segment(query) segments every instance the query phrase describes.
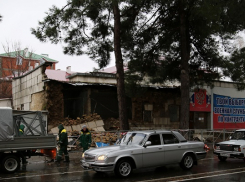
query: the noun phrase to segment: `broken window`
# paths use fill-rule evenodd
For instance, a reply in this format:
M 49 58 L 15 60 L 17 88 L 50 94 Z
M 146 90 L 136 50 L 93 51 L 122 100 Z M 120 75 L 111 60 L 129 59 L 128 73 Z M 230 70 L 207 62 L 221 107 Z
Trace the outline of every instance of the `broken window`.
M 152 122 L 153 121 L 152 116 L 152 111 L 146 110 L 144 111 L 143 112 L 143 121 L 148 122 Z

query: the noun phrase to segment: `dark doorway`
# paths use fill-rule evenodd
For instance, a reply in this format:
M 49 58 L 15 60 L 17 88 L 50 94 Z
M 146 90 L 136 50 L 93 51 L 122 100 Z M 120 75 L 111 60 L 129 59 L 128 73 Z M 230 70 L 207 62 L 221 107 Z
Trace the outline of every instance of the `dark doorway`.
M 190 112 L 190 117 L 189 128 L 192 129 L 208 129 L 209 127 L 208 128 L 208 123 L 210 115 L 210 113 L 208 112 Z

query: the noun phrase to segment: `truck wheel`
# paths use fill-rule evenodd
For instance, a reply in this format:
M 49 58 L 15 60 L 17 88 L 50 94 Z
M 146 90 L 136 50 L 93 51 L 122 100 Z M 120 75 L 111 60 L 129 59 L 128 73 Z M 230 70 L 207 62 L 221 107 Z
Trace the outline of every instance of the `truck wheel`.
M 228 159 L 226 158 L 228 157 L 218 156 L 218 158 L 220 161 L 224 162 Z
M 192 155 L 188 154 L 184 156 L 180 164 L 180 165 L 183 169 L 188 170 L 192 168 L 194 164 L 194 159 Z
M 13 155 L 8 155 L 2 160 L 1 165 L 2 170 L 8 173 L 13 173 L 17 171 L 18 169 L 19 171 L 20 165 L 20 160 L 17 156 Z
M 128 177 L 132 172 L 133 167 L 132 166 L 131 161 L 126 159 L 122 159 L 124 160 L 121 160 L 116 164 L 115 171 L 114 171 L 117 176 L 122 177 Z

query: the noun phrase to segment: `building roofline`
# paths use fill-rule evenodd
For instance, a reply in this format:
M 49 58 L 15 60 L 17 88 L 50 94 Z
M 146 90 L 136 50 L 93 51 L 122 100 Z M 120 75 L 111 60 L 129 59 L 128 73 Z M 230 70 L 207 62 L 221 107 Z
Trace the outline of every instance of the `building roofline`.
M 66 77 L 68 78 L 69 78 L 69 79 L 74 77 L 77 76 L 91 77 L 95 77 L 108 78 L 116 78 L 116 75 L 112 73 L 95 72 L 83 73 L 82 73 L 76 72 L 78 73 L 74 73 Z
M 36 60 L 36 61 L 40 61 L 40 58 L 44 59 L 46 62 L 58 63 L 60 61 L 55 60 L 45 56 L 34 53 L 30 53 L 32 54 L 31 58 L 29 57 L 22 56 L 24 55 L 22 54 L 18 55 L 25 59 Z M 16 56 L 17 55 L 12 55 L 16 52 L 18 51 L 14 51 L 9 53 L 4 53 L 0 54 L 0 57 L 4 57 L 9 58 L 9 57 L 11 58 L 15 58 Z M 21 52 L 25 50 L 20 50 L 20 52 Z M 8 54 L 10 55 L 7 55 Z
M 26 73 L 18 77 L 14 77 L 11 79 L 17 79 L 22 78 L 30 74 L 38 69 L 43 66 L 46 65 L 46 67 L 51 66 L 49 65 L 54 63 L 51 62 L 45 62 L 41 64 L 33 69 L 34 70 L 29 71 Z

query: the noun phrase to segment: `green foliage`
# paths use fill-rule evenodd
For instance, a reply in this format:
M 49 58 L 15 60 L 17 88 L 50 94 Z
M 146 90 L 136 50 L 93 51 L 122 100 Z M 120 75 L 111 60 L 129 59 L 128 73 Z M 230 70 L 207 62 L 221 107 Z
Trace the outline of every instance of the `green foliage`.
M 237 85 L 238 90 L 244 90 L 245 88 L 245 52 L 245 48 L 242 48 L 242 49 L 234 51 L 231 56 L 231 57 L 228 62 L 227 60 L 225 63 L 226 65 L 226 70 L 224 70 L 224 75 L 230 77 Z
M 65 43 L 64 50 L 64 54 L 77 55 L 88 54 L 94 61 L 98 63 L 99 68 L 105 67 L 109 62 L 111 58 L 111 53 L 114 49 L 113 47 L 114 39 L 113 3 L 119 2 L 121 18 L 121 45 L 123 50 L 128 50 L 130 46 L 133 34 L 136 25 L 133 20 L 141 14 L 140 10 L 143 6 L 145 2 L 140 0 L 123 0 L 119 1 L 111 0 L 67 0 L 67 4 L 61 8 L 54 6 L 50 9 L 43 21 L 39 22 L 39 26 L 35 29 L 31 29 L 32 32 L 39 40 L 44 42 L 48 40 L 56 44 L 62 41 Z
M 227 70 L 227 58 L 220 54 L 220 50 L 223 49 L 228 52 L 234 49 L 230 44 L 230 41 L 237 33 L 245 28 L 245 10 L 245 1 L 241 0 L 236 0 L 232 1 L 226 0 L 188 0 L 183 2 L 186 25 L 185 23 L 189 58 L 188 58 L 190 81 L 191 85 L 206 83 L 211 84 L 213 80 L 218 79 L 223 76 L 219 70 L 223 69 Z M 182 67 L 183 60 L 181 58 L 180 28 L 184 26 L 180 22 L 180 0 L 156 0 L 151 3 L 152 10 L 152 14 L 145 14 L 145 17 L 153 16 L 150 22 L 143 23 L 141 27 L 137 29 L 136 34 L 133 38 L 133 49 L 130 53 L 129 57 L 130 61 L 129 68 L 132 74 L 138 73 L 142 73 L 142 75 L 151 77 L 153 83 L 161 83 L 167 80 L 180 80 L 180 74 Z M 159 60 L 159 54 L 163 58 Z M 236 74 L 240 75 L 241 71 Z
M 138 97 L 142 96 L 147 90 L 147 88 L 146 87 L 142 87 L 140 84 L 141 81 L 143 81 L 142 78 L 142 76 L 138 75 L 132 75 L 128 74 L 127 76 L 126 74 L 126 80 L 125 85 L 126 95 L 131 98 Z

